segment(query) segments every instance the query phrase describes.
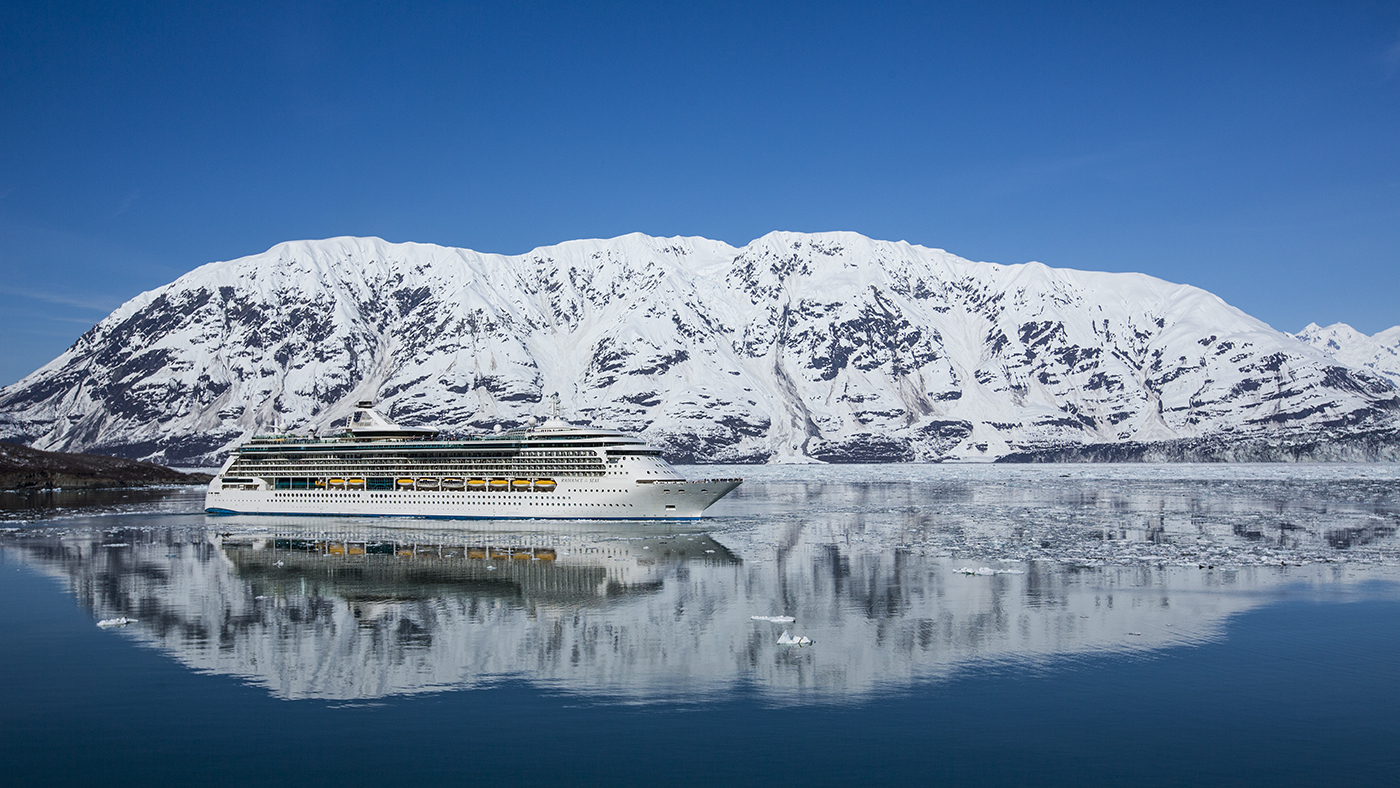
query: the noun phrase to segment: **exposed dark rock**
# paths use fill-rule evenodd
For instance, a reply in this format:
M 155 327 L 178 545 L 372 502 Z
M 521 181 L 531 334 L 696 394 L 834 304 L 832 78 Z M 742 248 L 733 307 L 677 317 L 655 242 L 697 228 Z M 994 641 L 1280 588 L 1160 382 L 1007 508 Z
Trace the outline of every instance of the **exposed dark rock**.
M 876 463 L 913 461 L 916 457 L 908 439 L 899 437 L 874 434 L 861 434 L 844 440 L 832 441 L 813 440 L 808 447 L 809 456 L 830 463 Z
M 1400 462 L 1400 435 L 1392 430 L 1375 430 L 1358 434 L 1332 435 L 1321 433 L 1299 433 L 1263 439 L 1234 438 L 1222 436 L 1154 442 L 1101 443 L 1027 448 L 1007 454 L 996 461 L 1006 463 L 1109 462 Z
M 101 455 L 48 452 L 8 443 L 0 443 L 0 489 L 15 490 L 67 488 L 94 488 L 140 486 L 160 484 L 207 484 L 212 477 L 201 473 L 186 474 L 157 464 L 123 459 Z

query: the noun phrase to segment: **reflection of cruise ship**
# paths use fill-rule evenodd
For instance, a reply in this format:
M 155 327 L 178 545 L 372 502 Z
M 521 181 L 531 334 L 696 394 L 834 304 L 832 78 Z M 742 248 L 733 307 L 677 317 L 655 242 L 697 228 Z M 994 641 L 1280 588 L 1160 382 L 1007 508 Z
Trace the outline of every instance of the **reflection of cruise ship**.
M 206 511 L 219 513 L 425 516 L 462 518 L 643 519 L 693 519 L 741 483 L 740 479 L 685 480 L 643 440 L 613 431 L 573 427 L 555 418 L 536 426 L 458 440 L 438 440 L 436 430 L 401 427 L 374 410 L 370 402 L 361 402 L 341 433 L 325 437 L 282 434 L 256 437 L 236 450 L 211 483 L 206 496 Z
M 527 600 L 540 604 L 585 606 L 615 598 L 653 592 L 660 589 L 665 572 L 684 562 L 705 566 L 734 566 L 742 563 L 728 549 L 705 533 L 644 535 L 637 529 L 622 537 L 585 532 L 574 535 L 563 532 L 508 533 L 473 531 L 470 539 L 400 530 L 331 532 L 280 529 L 277 535 L 252 534 L 217 538 L 216 543 L 240 575 L 262 591 L 286 585 L 290 579 L 352 601 L 422 598 L 447 594 Z

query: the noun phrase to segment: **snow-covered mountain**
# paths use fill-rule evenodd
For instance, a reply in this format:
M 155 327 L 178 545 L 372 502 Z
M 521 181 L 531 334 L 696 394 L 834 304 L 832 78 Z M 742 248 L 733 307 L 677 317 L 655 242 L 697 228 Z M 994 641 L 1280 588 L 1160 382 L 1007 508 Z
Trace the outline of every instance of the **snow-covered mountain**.
M 1385 377 L 1400 387 L 1400 325 L 1370 336 L 1363 334 L 1344 323 L 1337 323 L 1324 328 L 1312 323 L 1297 334 L 1297 338 L 1331 355 L 1347 366 L 1365 368 Z
M 1244 314 L 1208 292 L 1146 276 L 971 262 L 942 251 L 844 233 L 776 233 L 739 248 L 700 238 L 623 237 L 569 242 L 514 257 L 362 237 L 283 243 L 260 255 L 205 265 L 120 307 L 51 363 L 0 393 L 0 437 L 47 449 L 107 452 L 174 463 L 209 464 L 254 431 L 328 426 L 361 399 L 379 400 L 399 421 L 463 432 L 516 424 L 544 412 L 557 392 L 565 418 L 644 434 L 677 461 L 850 461 L 1027 458 L 1155 458 L 1260 459 L 1397 457 L 1400 390 L 1369 368 L 1353 366 Z

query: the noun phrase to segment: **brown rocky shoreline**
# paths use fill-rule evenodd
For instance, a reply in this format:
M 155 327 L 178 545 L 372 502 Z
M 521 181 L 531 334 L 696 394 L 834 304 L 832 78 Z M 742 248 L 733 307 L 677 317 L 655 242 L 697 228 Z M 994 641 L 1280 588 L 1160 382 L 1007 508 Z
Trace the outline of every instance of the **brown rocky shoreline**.
M 200 473 L 185 473 L 157 464 L 97 455 L 41 451 L 16 444 L 0 442 L 0 490 L 25 490 L 132 487 L 168 484 L 206 484 L 213 477 Z

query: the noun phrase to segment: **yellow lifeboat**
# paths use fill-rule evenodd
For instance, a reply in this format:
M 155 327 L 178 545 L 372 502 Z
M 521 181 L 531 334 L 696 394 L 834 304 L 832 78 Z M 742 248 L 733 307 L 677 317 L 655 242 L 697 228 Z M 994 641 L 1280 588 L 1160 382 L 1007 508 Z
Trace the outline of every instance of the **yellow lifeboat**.
M 487 481 L 482 478 L 469 478 L 466 483 L 467 489 L 472 490 L 484 490 L 487 486 Z
M 365 480 L 362 478 L 351 478 L 347 480 L 347 487 L 351 489 L 363 489 L 365 486 Z
M 537 479 L 534 483 L 534 489 L 539 492 L 553 492 L 557 486 L 555 480 L 546 478 L 544 479 Z
M 488 486 L 491 491 L 503 491 L 509 489 L 509 480 L 504 478 L 494 478 L 489 481 Z
M 414 479 L 405 477 L 396 479 L 396 484 L 399 489 L 414 489 Z
M 531 480 L 527 479 L 518 478 L 511 481 L 511 489 L 518 492 L 523 491 L 529 491 L 531 488 Z
M 345 486 L 345 480 L 341 478 L 329 478 L 328 483 L 329 487 L 333 489 L 343 489 Z

